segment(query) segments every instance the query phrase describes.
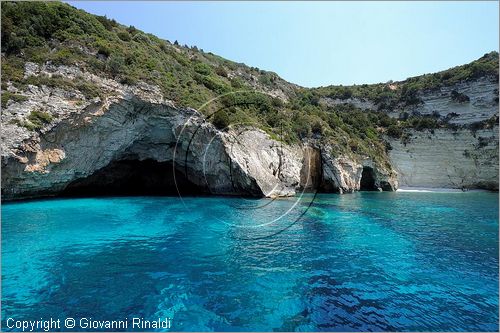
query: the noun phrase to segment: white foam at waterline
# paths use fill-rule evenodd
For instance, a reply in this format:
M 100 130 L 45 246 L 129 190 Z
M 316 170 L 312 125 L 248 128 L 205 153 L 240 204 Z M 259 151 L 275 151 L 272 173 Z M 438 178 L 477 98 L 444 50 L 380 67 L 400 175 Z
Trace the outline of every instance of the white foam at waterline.
M 402 187 L 397 189 L 397 192 L 412 192 L 433 193 L 457 193 L 478 192 L 489 192 L 486 190 L 478 189 L 474 189 L 463 191 L 461 189 L 451 188 L 438 188 L 416 187 Z

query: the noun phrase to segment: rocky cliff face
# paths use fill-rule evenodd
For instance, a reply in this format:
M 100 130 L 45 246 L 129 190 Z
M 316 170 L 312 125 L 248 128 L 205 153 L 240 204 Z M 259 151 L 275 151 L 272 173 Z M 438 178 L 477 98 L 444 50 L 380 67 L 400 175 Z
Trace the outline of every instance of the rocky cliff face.
M 455 130 L 441 129 L 433 131 L 411 131 L 408 139 L 404 143 L 399 140 L 389 140 L 392 147 L 390 154 L 392 162 L 398 172 L 400 185 L 405 186 L 437 187 L 448 188 L 477 188 L 498 190 L 498 144 L 499 140 L 497 127 L 490 129 L 479 130 L 474 132 L 468 129 Z
M 411 130 L 401 139 L 396 140 L 387 138 L 392 148 L 389 152 L 392 164 L 398 172 L 400 185 L 405 186 L 439 187 L 448 188 L 477 188 L 498 190 L 498 155 L 499 147 L 498 124 L 486 129 L 478 129 L 474 126 L 479 122 L 488 120 L 498 116 L 498 81 L 494 78 L 483 77 L 474 81 L 441 88 L 435 91 L 421 93 L 422 104 L 408 110 L 396 110 L 390 114 L 395 117 L 400 117 L 403 112 L 430 115 L 444 119 L 457 126 L 433 130 L 425 130 L 421 131 Z
M 266 197 L 291 196 L 302 190 L 346 193 L 361 190 L 395 190 L 399 185 L 408 186 L 498 189 L 498 125 L 488 129 L 473 129 L 472 125 L 498 115 L 498 82 L 485 78 L 421 94 L 422 104 L 412 108 L 394 110 L 389 115 L 400 118 L 404 112 L 449 119 L 456 127 L 422 131 L 408 130 L 402 139 L 385 138 L 389 144 L 390 164 L 383 166 L 366 157 L 339 155 L 333 147 L 313 141 L 290 146 L 272 139 L 264 131 L 248 126 L 237 126 L 226 131 L 219 131 L 194 109 L 176 107 L 172 102 L 165 100 L 157 87 L 144 84 L 129 86 L 82 71 L 75 67 L 27 64 L 24 76 L 45 75 L 84 80 L 97 85 L 102 90 L 104 98 L 87 99 L 81 92 L 54 87 L 28 85 L 23 92 L 9 85 L 10 92 L 25 96 L 23 101 L 9 103 L 2 114 L 2 193 L 4 200 L 62 194 L 136 193 L 187 194 L 198 193 Z M 36 131 L 29 127 L 34 111 L 51 116 Z M 340 103 L 335 100 L 323 100 L 327 103 Z
M 109 19 L 89 14 L 63 3 L 3 2 L 2 7 L 2 146 L 2 192 L 4 200 L 57 194 L 136 193 L 177 193 L 179 189 L 185 192 L 263 196 L 288 196 L 300 191 L 350 192 L 360 190 L 394 190 L 400 181 L 405 186 L 425 186 L 498 188 L 498 52 L 491 52 L 470 63 L 439 72 L 387 83 L 304 88 L 285 81 L 275 73 L 233 62 L 195 47 L 181 46 Z M 401 138 L 384 140 L 384 135 Z
M 399 185 L 412 187 L 475 188 L 498 190 L 498 125 L 485 129 L 477 125 L 481 122 L 490 121 L 498 116 L 498 82 L 496 78 L 484 76 L 475 80 L 463 82 L 429 91 L 419 92 L 418 97 L 422 102 L 414 106 L 398 106 L 392 109 L 377 112 L 387 112 L 389 116 L 399 119 L 411 116 L 425 116 L 447 122 L 450 127 L 433 130 L 420 130 L 408 129 L 401 139 L 385 138 L 391 148 L 389 152 L 392 166 L 397 170 Z M 370 100 L 357 98 L 339 99 L 324 97 L 320 102 L 329 106 L 350 105 L 365 110 L 378 111 L 377 105 Z
M 479 79 L 467 82 L 463 82 L 450 86 L 444 86 L 437 90 L 421 92 L 419 95 L 422 103 L 414 107 L 402 109 L 398 108 L 388 114 L 394 117 L 400 117 L 404 111 L 409 114 L 430 115 L 448 119 L 448 122 L 452 124 L 465 125 L 480 121 L 486 120 L 498 114 L 498 82 L 496 78 L 488 77 L 480 77 Z
M 2 114 L 2 195 L 5 200 L 62 194 L 107 193 L 113 189 L 123 194 L 130 190 L 155 190 L 155 193 L 201 193 L 274 197 L 294 195 L 298 190 L 320 190 L 340 192 L 359 190 L 368 181 L 367 190 L 393 190 L 398 187 L 394 171 L 376 164 L 370 160 L 337 155 L 330 148 L 315 143 L 290 146 L 272 139 L 263 131 L 250 127 L 237 126 L 228 131 L 219 131 L 195 110 L 179 108 L 164 98 L 157 87 L 144 84 L 129 86 L 82 71 L 75 67 L 40 66 L 28 63 L 25 70 L 25 76 L 46 75 L 85 80 L 97 85 L 105 97 L 89 100 L 77 90 L 71 91 L 54 87 L 28 85 L 24 92 L 9 86 L 10 91 L 25 97 L 23 102 L 10 102 Z M 35 131 L 32 126 L 35 121 L 42 125 Z M 41 119 L 34 119 L 32 115 L 46 115 Z

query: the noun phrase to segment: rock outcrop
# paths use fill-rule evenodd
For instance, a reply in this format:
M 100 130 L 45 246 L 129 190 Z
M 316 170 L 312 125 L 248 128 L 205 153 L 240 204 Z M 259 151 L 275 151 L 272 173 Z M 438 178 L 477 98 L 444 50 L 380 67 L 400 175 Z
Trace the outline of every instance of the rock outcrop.
M 497 78 L 491 77 L 481 77 L 475 80 L 466 82 L 462 82 L 449 86 L 444 86 L 436 90 L 430 91 L 424 91 L 419 94 L 422 103 L 410 108 L 396 109 L 389 114 L 394 117 L 401 117 L 403 113 L 433 116 L 448 120 L 448 123 L 462 125 L 469 124 L 480 121 L 486 120 L 498 114 L 498 82 Z
M 498 117 L 498 83 L 496 78 L 488 77 L 482 77 L 476 80 L 443 87 L 437 90 L 425 92 L 420 95 L 422 103 L 415 107 L 404 110 L 396 110 L 389 114 L 394 117 L 400 117 L 403 112 L 424 115 L 430 115 L 444 119 L 456 126 L 432 130 L 409 130 L 402 139 L 386 138 L 391 148 L 389 152 L 392 165 L 398 171 L 400 186 L 455 188 L 474 188 L 494 190 L 498 190 L 499 176 L 499 149 L 498 124 L 488 128 L 477 128 L 476 124 Z
M 9 28 L 2 36 L 2 97 L 1 132 L 2 199 L 14 199 L 50 195 L 143 193 L 148 194 L 201 193 L 266 197 L 289 196 L 301 191 L 351 192 L 361 190 L 395 190 L 400 182 L 403 186 L 458 187 L 498 189 L 498 52 L 493 51 L 468 64 L 398 82 L 307 88 L 287 82 L 275 73 L 231 61 L 197 48 L 179 45 L 103 17 L 99 17 L 60 3 L 36 5 L 28 2 L 7 2 L 1 6 Z
M 324 174 L 322 188 L 328 192 L 332 191 L 334 192 L 347 193 L 361 190 L 395 191 L 398 187 L 398 183 L 397 174 L 390 168 L 384 168 L 369 159 L 364 159 L 360 161 L 356 161 L 350 158 L 344 157 L 330 157 L 333 155 L 330 150 L 326 150 L 323 155 L 324 165 L 323 170 Z
M 24 101 L 10 102 L 2 114 L 2 199 L 14 199 L 63 194 L 125 193 L 129 190 L 142 190 L 146 193 L 190 194 L 195 193 L 265 197 L 293 196 L 299 191 L 318 191 L 344 193 L 362 190 L 394 191 L 401 186 L 498 189 L 498 127 L 474 129 L 473 124 L 498 116 L 498 82 L 485 78 L 421 94 L 422 103 L 417 106 L 390 112 L 392 117 L 400 117 L 403 112 L 446 118 L 457 127 L 423 131 L 407 130 L 403 139 L 387 138 L 390 161 L 376 161 L 363 156 L 339 154 L 331 147 L 313 140 L 300 144 L 290 145 L 274 140 L 262 130 L 247 126 L 236 126 L 226 131 L 219 131 L 195 109 L 177 107 L 170 101 L 164 99 L 158 87 L 142 83 L 130 86 L 85 72 L 75 67 L 26 64 L 25 76 L 56 76 L 90 81 L 102 90 L 101 98 L 88 99 L 78 91 L 54 87 L 29 85 L 23 92 L 9 85 L 10 92 L 25 96 Z M 27 125 L 33 112 L 48 114 L 50 119 L 35 131 Z M 368 110 L 373 107 L 362 101 Z
M 17 199 L 48 195 L 90 193 L 95 194 L 106 193 L 111 189 L 127 192 L 131 187 L 141 189 L 152 187 L 159 193 L 189 192 L 231 195 L 244 195 L 261 197 L 292 196 L 299 190 L 318 190 L 348 192 L 360 190 L 363 167 L 367 162 L 374 171 L 374 189 L 394 190 L 397 186 L 396 178 L 388 177 L 386 168 L 379 168 L 370 161 L 358 162 L 347 156 L 335 156 L 335 152 L 319 145 L 287 145 L 272 139 L 263 131 L 250 127 L 236 127 L 226 131 L 219 131 L 196 110 L 176 107 L 172 102 L 165 100 L 157 88 L 144 84 L 129 86 L 90 74 L 73 67 L 39 66 L 27 63 L 25 75 L 58 75 L 71 79 L 78 77 L 92 82 L 101 88 L 105 97 L 89 100 L 79 93 L 45 86 L 30 86 L 22 93 L 27 99 L 22 102 L 11 102 L 2 114 L 2 199 Z M 25 126 L 33 112 L 41 110 L 51 118 L 36 132 Z
M 420 131 L 411 131 L 407 139 L 402 142 L 401 140 L 388 139 L 392 148 L 390 152 L 390 158 L 398 173 L 400 186 L 455 188 L 476 188 L 498 190 L 498 147 L 499 140 L 498 133 L 498 125 L 493 128 L 474 131 L 467 129 L 443 129 Z

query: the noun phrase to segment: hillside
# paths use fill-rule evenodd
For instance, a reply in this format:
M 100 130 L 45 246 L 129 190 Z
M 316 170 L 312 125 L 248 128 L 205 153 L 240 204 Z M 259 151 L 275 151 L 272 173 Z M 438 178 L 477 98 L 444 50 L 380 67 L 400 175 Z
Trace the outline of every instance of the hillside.
M 363 85 L 346 87 L 334 86 L 311 89 L 305 89 L 284 81 L 274 73 L 236 63 L 192 47 L 181 46 L 145 33 L 133 27 L 126 27 L 110 19 L 89 14 L 62 3 L 20 3 L 4 2 L 2 6 L 2 40 L 3 106 L 10 99 L 22 99 L 22 97 L 5 93 L 6 83 L 10 82 L 17 87 L 33 84 L 58 85 L 80 90 L 90 99 L 101 93 L 88 81 L 66 82 L 57 78 L 23 78 L 25 62 L 48 63 L 56 65 L 76 65 L 83 70 L 117 79 L 122 83 L 131 84 L 142 81 L 159 86 L 165 97 L 180 106 L 187 106 L 197 109 L 212 98 L 232 91 L 247 90 L 262 91 L 270 95 L 255 94 L 239 95 L 237 102 L 229 98 L 220 100 L 228 109 L 217 113 L 211 120 L 221 128 L 236 122 L 251 122 L 289 142 L 312 137 L 332 140 L 345 147 L 347 142 L 356 151 L 373 155 L 373 146 L 380 146 L 377 138 L 381 129 L 392 126 L 391 133 L 399 133 L 402 127 L 437 127 L 446 125 L 433 119 L 413 120 L 397 123 L 383 114 L 360 112 L 355 108 L 333 107 L 318 103 L 322 97 L 346 99 L 354 97 L 373 101 L 379 110 L 415 105 L 419 103 L 418 92 L 473 79 L 485 75 L 498 77 L 498 54 L 493 52 L 472 63 L 435 74 L 426 75 L 390 84 Z M 242 108 L 241 103 L 248 104 Z
M 390 154 L 393 145 L 403 149 L 415 138 L 438 130 L 465 131 L 474 135 L 469 140 L 476 140 L 475 132 L 494 128 L 498 123 L 498 52 L 491 52 L 471 63 L 436 73 L 410 78 L 404 81 L 365 85 L 320 87 L 309 89 L 287 82 L 274 73 L 231 61 L 197 48 L 179 45 L 177 41 L 166 41 L 132 27 L 126 27 L 111 19 L 90 14 L 60 2 L 2 2 L 2 124 L 11 135 L 5 140 L 16 142 L 48 132 L 75 114 L 128 97 L 122 93 L 145 95 L 147 99 L 169 104 L 185 116 L 190 108 L 197 110 L 220 131 L 229 132 L 238 127 L 250 125 L 266 132 L 272 140 L 291 145 L 304 144 L 325 148 L 330 157 L 346 157 L 354 161 L 364 161 L 368 158 L 385 171 L 392 169 Z M 459 151 L 458 156 L 470 153 Z

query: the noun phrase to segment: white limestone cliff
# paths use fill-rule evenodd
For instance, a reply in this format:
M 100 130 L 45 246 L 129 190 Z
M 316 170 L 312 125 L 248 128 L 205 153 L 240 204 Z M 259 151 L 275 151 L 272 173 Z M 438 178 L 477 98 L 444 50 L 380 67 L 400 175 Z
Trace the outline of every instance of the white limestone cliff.
M 39 66 L 27 63 L 25 75 L 59 75 L 71 79 L 78 78 L 93 82 L 102 90 L 102 97 L 89 100 L 77 91 L 68 91 L 58 88 L 30 86 L 24 92 L 16 91 L 27 98 L 21 102 L 10 102 L 2 114 L 2 199 L 16 199 L 52 195 L 94 187 L 104 191 L 118 184 L 130 184 L 173 189 L 196 188 L 201 193 L 276 197 L 293 195 L 301 189 L 347 192 L 359 189 L 363 167 L 346 157 L 338 156 L 324 148 L 320 160 L 310 158 L 311 152 L 322 148 L 301 144 L 290 146 L 272 139 L 263 131 L 249 127 L 236 127 L 228 131 L 219 131 L 196 110 L 176 107 L 172 102 L 165 100 L 157 87 L 144 84 L 129 86 L 84 72 L 74 67 Z M 35 132 L 23 126 L 32 112 L 40 110 L 51 115 L 53 120 Z M 395 189 L 398 185 L 384 186 L 384 169 L 372 164 L 374 176 L 381 175 L 376 184 L 389 190 Z M 343 163 L 329 162 L 333 158 Z
M 419 95 L 424 103 L 412 108 L 396 110 L 389 115 L 399 117 L 403 111 L 409 113 L 415 112 L 422 115 L 432 115 L 446 119 L 456 127 L 419 131 L 411 130 L 401 139 L 386 138 L 392 148 L 389 152 L 392 165 L 398 172 L 400 186 L 447 188 L 474 188 L 498 190 L 499 159 L 499 147 L 498 124 L 488 128 L 476 128 L 475 124 L 498 117 L 498 83 L 496 78 L 482 77 L 473 81 L 460 83 L 433 91 L 424 92 Z M 453 91 L 466 96 L 468 101 L 459 102 L 450 97 Z

